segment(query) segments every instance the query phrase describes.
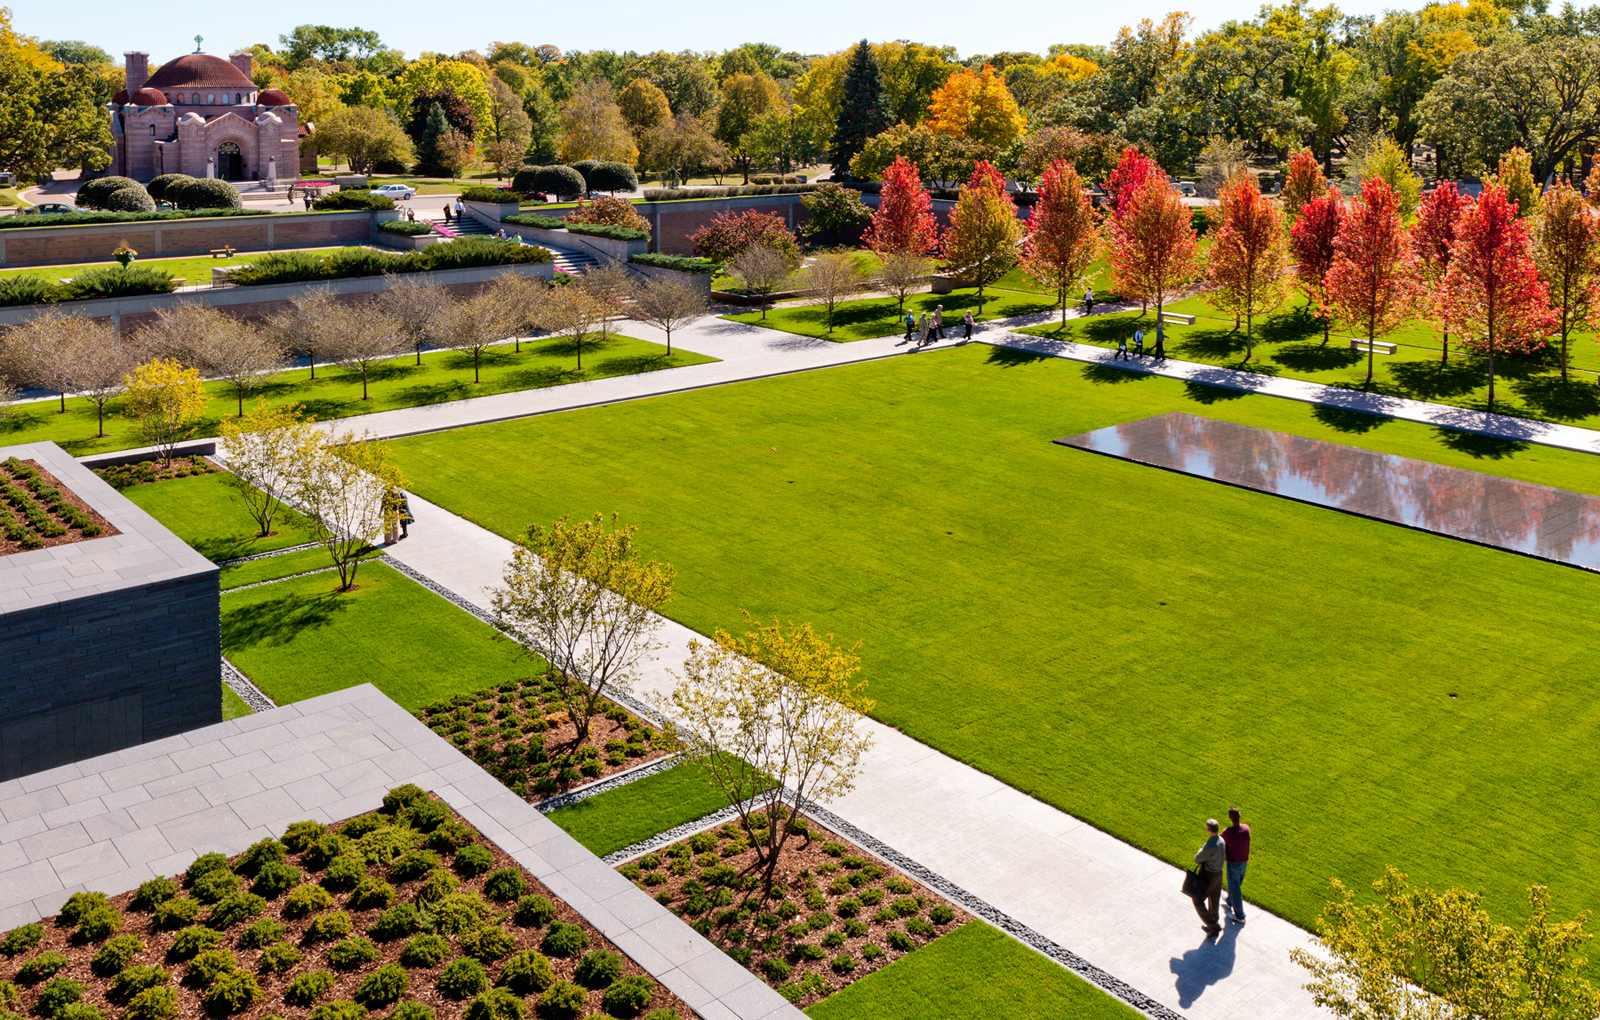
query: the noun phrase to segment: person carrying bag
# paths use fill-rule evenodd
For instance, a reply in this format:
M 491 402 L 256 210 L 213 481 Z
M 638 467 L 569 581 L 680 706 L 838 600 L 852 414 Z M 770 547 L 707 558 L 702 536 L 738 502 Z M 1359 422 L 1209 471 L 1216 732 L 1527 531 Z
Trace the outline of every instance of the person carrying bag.
M 1226 846 L 1220 835 L 1220 824 L 1214 819 L 1208 819 L 1206 823 L 1207 841 L 1194 856 L 1196 871 L 1186 873 L 1182 888 L 1183 893 L 1191 899 L 1207 933 L 1213 936 L 1221 931 L 1219 908 L 1226 855 Z

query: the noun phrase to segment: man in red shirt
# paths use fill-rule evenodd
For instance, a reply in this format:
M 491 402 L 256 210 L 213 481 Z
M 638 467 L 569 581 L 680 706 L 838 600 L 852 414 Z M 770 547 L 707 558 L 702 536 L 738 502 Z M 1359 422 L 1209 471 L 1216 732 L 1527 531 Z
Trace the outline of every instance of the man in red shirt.
M 1250 826 L 1242 823 L 1239 807 L 1229 807 L 1228 814 L 1231 824 L 1221 834 L 1226 847 L 1225 863 L 1229 910 L 1232 920 L 1240 924 L 1245 924 L 1244 905 L 1241 888 L 1246 873 L 1250 847 Z

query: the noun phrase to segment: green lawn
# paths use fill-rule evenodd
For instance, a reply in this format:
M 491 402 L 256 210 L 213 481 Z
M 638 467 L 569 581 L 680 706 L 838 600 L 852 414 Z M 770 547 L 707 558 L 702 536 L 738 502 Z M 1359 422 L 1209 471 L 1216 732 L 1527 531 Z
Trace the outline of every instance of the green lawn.
M 1591 661 L 1600 625 L 1586 610 L 1600 593 L 1600 579 L 1581 571 L 1053 445 L 1051 439 L 1173 409 L 1600 494 L 1600 459 L 979 345 L 396 441 L 393 452 L 420 494 L 510 538 L 530 522 L 616 510 L 639 527 L 642 547 L 678 568 L 677 594 L 667 613 L 701 632 L 739 625 L 739 610 L 806 622 L 862 647 L 864 674 L 881 720 L 1176 864 L 1190 859 L 1198 821 L 1240 803 L 1259 840 L 1249 893 L 1266 907 L 1308 926 L 1321 908 L 1330 875 L 1365 884 L 1391 862 L 1425 882 L 1479 888 L 1493 911 L 1519 913 L 1528 883 L 1549 882 L 1561 909 L 1600 908 L 1600 873 L 1587 866 L 1600 826 L 1590 807 L 1600 789 L 1590 758 L 1600 730 L 1600 690 Z
M 258 582 L 273 580 L 333 566 L 332 561 L 326 549 L 318 548 L 245 562 L 221 569 L 220 585 L 223 591 Z M 381 555 L 381 550 L 369 547 L 360 556 L 365 559 Z
M 729 802 L 696 766 L 682 765 L 554 811 L 547 816 L 597 856 L 604 856 L 677 826 L 693 821 L 726 806 Z
M 337 594 L 338 574 L 324 573 L 222 595 L 221 629 L 224 654 L 275 702 L 286 704 L 369 681 L 407 709 L 417 709 L 442 697 L 540 673 L 543 668 L 509 639 L 408 578 L 377 562 L 360 566 L 357 591 Z
M 136 260 L 135 265 L 160 269 L 186 280 L 187 285 L 211 284 L 212 269 L 251 264 L 267 253 L 237 254 L 231 258 L 218 258 L 209 256 L 141 259 Z M 115 260 L 108 258 L 100 262 L 0 270 L 0 279 L 17 275 L 38 275 L 55 282 L 80 275 L 86 270 L 119 265 Z M 305 249 L 311 251 L 329 251 L 333 248 Z
M 764 320 L 760 311 L 723 316 L 732 321 L 753 324 L 792 333 L 843 342 L 879 337 L 905 331 L 895 300 L 888 298 L 863 298 L 840 302 L 835 308 L 833 333 L 827 333 L 826 309 L 813 304 L 787 305 L 769 309 Z M 975 289 L 961 289 L 949 294 L 939 295 L 928 293 L 913 295 L 905 302 L 906 309 L 918 315 L 925 311 L 931 314 L 935 307 L 942 304 L 947 339 L 960 334 L 962 316 L 968 307 L 972 308 L 978 321 L 1022 315 L 1049 309 L 1054 304 L 1050 297 L 996 289 L 986 289 L 982 315 L 977 315 L 977 293 Z
M 710 362 L 716 359 L 675 348 L 669 357 L 662 345 L 614 334 L 603 344 L 590 340 L 583 345 L 584 371 L 575 369 L 575 350 L 570 341 L 542 339 L 522 343 L 520 354 L 509 344 L 482 355 L 481 384 L 474 384 L 472 354 L 452 351 L 423 354 L 421 366 L 409 355 L 369 369 L 371 400 L 363 402 L 361 376 L 358 370 L 337 366 L 318 366 L 316 380 L 310 380 L 310 369 L 291 370 L 247 396 L 247 402 L 263 396 L 272 405 L 299 404 L 318 419 L 325 420 L 519 390 L 535 389 L 582 381 Z M 97 440 L 97 412 L 86 400 L 68 399 L 66 414 L 58 414 L 59 401 L 18 404 L 14 418 L 0 421 L 0 446 L 51 439 L 75 456 L 147 445 L 136 424 L 117 415 L 120 399 L 111 403 L 105 425 L 110 437 Z M 225 383 L 209 383 L 206 388 L 213 398 L 206 417 L 196 427 L 196 435 L 216 435 L 220 420 L 238 410 L 233 388 Z
M 249 706 L 229 687 L 225 683 L 222 687 L 222 716 L 224 721 L 239 718 L 253 713 Z
M 229 475 L 219 473 L 164 481 L 129 487 L 121 493 L 207 558 L 217 561 L 303 544 L 313 539 L 305 518 L 285 506 L 273 520 L 274 535 L 258 539 L 256 521 L 247 511 L 229 482 Z
M 804 1011 L 815 1020 L 884 1020 L 891 1017 L 914 1017 L 918 1020 L 1137 1020 L 1141 1014 L 1057 964 L 981 921 L 975 920 L 876 971 Z

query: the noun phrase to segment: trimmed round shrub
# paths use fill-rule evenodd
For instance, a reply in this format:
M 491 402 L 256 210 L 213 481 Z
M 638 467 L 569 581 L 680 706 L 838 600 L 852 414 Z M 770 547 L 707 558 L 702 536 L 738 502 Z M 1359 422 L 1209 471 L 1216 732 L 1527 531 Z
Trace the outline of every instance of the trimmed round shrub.
M 31 950 L 41 942 L 45 934 L 44 925 L 37 923 L 30 923 L 16 928 L 9 932 L 4 940 L 0 942 L 0 953 L 12 957 Z
M 414 784 L 404 784 L 389 791 L 384 797 L 382 803 L 382 812 L 391 815 L 397 814 L 417 801 L 426 800 L 428 795 L 422 788 Z
M 422 878 L 438 867 L 440 859 L 436 852 L 425 848 L 420 848 L 409 851 L 397 860 L 392 867 L 390 873 L 391 879 L 398 882 L 407 882 Z
M 781 983 L 788 979 L 792 971 L 791 965 L 780 957 L 767 957 L 762 964 L 762 972 L 768 980 Z
M 299 975 L 290 982 L 283 993 L 283 1001 L 292 1006 L 309 1007 L 325 996 L 336 985 L 336 979 L 330 971 L 319 969 Z
M 405 967 L 429 969 L 439 965 L 450 952 L 450 944 L 447 938 L 432 934 L 416 934 L 409 939 L 402 951 L 400 961 Z
M 322 836 L 314 840 L 303 853 L 302 864 L 314 871 L 323 870 L 336 858 L 346 852 L 351 842 L 347 837 L 335 832 L 325 832 Z M 313 254 L 304 252 L 275 252 L 263 257 L 257 264 L 269 258 L 280 256 L 304 256 L 313 260 L 317 268 L 311 275 L 303 278 L 313 280 L 320 271 L 321 259 Z M 292 279 L 272 282 L 294 282 Z
M 266 838 L 251 845 L 242 855 L 234 867 L 235 871 L 247 877 L 255 877 L 265 865 L 284 862 L 288 852 L 286 847 L 276 839 Z
M 263 918 L 254 922 L 241 933 L 239 943 L 242 948 L 264 948 L 284 938 L 287 932 L 286 926 L 271 918 Z
M 229 1015 L 243 1011 L 261 999 L 263 994 L 254 976 L 244 971 L 235 971 L 220 975 L 204 997 L 205 1006 L 212 1014 Z
M 344 853 L 330 862 L 321 883 L 325 888 L 335 891 L 350 891 L 369 873 L 364 856 L 352 853 Z
M 854 956 L 848 952 L 837 956 L 831 961 L 831 967 L 837 973 L 844 974 L 852 971 L 857 967 L 857 962 Z
M 301 853 L 307 849 L 326 833 L 326 826 L 313 820 L 306 820 L 291 824 L 286 830 L 280 841 L 293 853 Z
M 129 966 L 118 973 L 111 982 L 108 991 L 108 997 L 115 1002 L 130 1002 L 148 990 L 164 987 L 170 982 L 170 974 L 163 968 L 156 966 Z
M 71 1003 L 80 1001 L 86 988 L 81 982 L 65 976 L 57 976 L 44 985 L 40 992 L 35 1005 L 35 1011 L 43 1016 L 53 1018 L 57 1016 L 60 1010 Z
M 300 869 L 284 862 L 270 862 L 263 865 L 258 872 L 252 885 L 252 892 L 269 900 L 274 899 L 303 882 L 303 875 Z
M 198 900 L 188 897 L 178 897 L 160 903 L 153 912 L 152 922 L 158 930 L 174 930 L 191 924 L 197 919 L 201 905 Z
M 931 909 L 929 913 L 929 918 L 934 924 L 941 925 L 949 924 L 954 918 L 954 911 L 948 904 L 938 904 Z
M 212 904 L 237 891 L 240 881 L 238 876 L 227 870 L 214 870 L 204 874 L 194 882 L 191 890 L 194 897 L 204 904 Z
M 603 998 L 603 1007 L 608 1013 L 621 1018 L 629 1018 L 639 1015 L 649 1003 L 654 991 L 654 983 L 649 979 L 641 975 L 630 975 L 617 979 L 609 985 Z
M 901 952 L 908 952 L 916 948 L 916 944 L 910 936 L 901 931 L 890 931 L 885 940 L 892 949 Z
M 257 970 L 261 974 L 286 973 L 301 961 L 302 955 L 299 949 L 287 942 L 279 942 L 266 947 L 258 961 Z
M 603 950 L 594 950 L 585 954 L 578 964 L 575 971 L 575 980 L 580 984 L 592 989 L 607 987 L 620 977 L 622 972 L 622 960 L 618 954 Z
M 300 885 L 293 889 L 286 900 L 285 913 L 289 918 L 294 919 L 334 906 L 334 899 L 327 890 L 318 885 Z
M 492 961 L 505 956 L 514 950 L 516 946 L 515 941 L 497 924 L 490 924 L 464 932 L 460 936 L 461 946 L 465 952 L 483 961 Z
M 205 875 L 215 871 L 228 869 L 228 862 L 226 856 L 216 852 L 210 852 L 200 856 L 190 865 L 185 874 L 186 882 L 191 885 Z
M 217 948 L 198 955 L 191 964 L 187 976 L 188 983 L 203 988 L 209 987 L 222 974 L 238 970 L 237 962 L 231 952 L 225 948 Z
M 84 913 L 77 926 L 78 933 L 90 941 L 101 941 L 108 938 L 121 929 L 123 922 L 123 915 L 118 911 L 108 906 L 97 906 Z
M 496 983 L 509 988 L 518 995 L 528 995 L 542 992 L 555 981 L 554 971 L 547 957 L 533 950 L 525 950 L 511 957 L 502 967 Z
M 207 915 L 206 924 L 212 928 L 226 929 L 252 917 L 259 915 L 267 909 L 268 903 L 263 897 L 249 893 L 234 893 L 220 900 Z
M 327 953 L 327 958 L 332 965 L 342 970 L 352 970 L 376 960 L 379 954 L 375 944 L 369 939 L 359 936 L 346 939 L 330 947 Z
M 389 1005 L 399 1000 L 409 988 L 409 976 L 403 966 L 393 963 L 380 966 L 363 980 L 354 996 L 355 1001 L 365 1006 L 370 1010 Z
M 209 927 L 195 924 L 178 933 L 168 951 L 169 958 L 175 960 L 189 960 L 201 953 L 217 947 L 222 941 L 223 937 L 221 933 Z
M 579 926 L 562 922 L 555 922 L 550 925 L 541 943 L 541 950 L 547 955 L 562 958 L 574 957 L 588 945 L 588 937 L 585 931 Z
M 372 875 L 358 882 L 348 901 L 351 908 L 360 910 L 388 908 L 396 899 L 396 890 L 386 881 Z
M 562 981 L 552 984 L 539 998 L 539 1014 L 547 1020 L 574 1020 L 582 1014 L 586 996 L 582 988 L 569 982 Z
M 464 1000 L 480 993 L 489 987 L 488 977 L 482 965 L 475 959 L 465 957 L 453 961 L 442 971 L 437 980 L 437 986 L 441 994 L 453 999 Z
M 143 186 L 130 178 L 119 176 L 108 176 L 93 179 L 81 185 L 75 197 L 76 204 L 82 208 L 95 209 L 102 209 L 106 200 L 114 193 L 130 186 L 143 190 Z
M 585 176 L 589 190 L 613 192 L 623 190 L 631 191 L 638 187 L 638 179 L 632 167 L 625 163 L 610 161 L 597 163 Z
M 167 194 L 168 189 L 177 187 L 192 182 L 197 179 L 189 175 L 175 173 L 160 175 L 150 181 L 145 187 L 149 195 L 157 201 L 169 201 Z
M 115 212 L 155 212 L 156 203 L 143 186 L 134 185 L 118 189 L 106 197 L 101 208 L 106 211 Z
M 309 1020 L 364 1020 L 366 1011 L 357 1003 L 345 1000 L 335 1000 L 318 1006 L 309 1014 Z
M 71 895 L 59 911 L 59 922 L 68 927 L 76 927 L 94 910 L 108 907 L 108 897 L 102 892 L 79 892 Z
M 475 835 L 470 828 L 451 819 L 435 827 L 429 835 L 427 846 L 440 853 L 450 853 L 475 841 Z M 452 242 L 452 244 L 461 244 L 470 238 L 462 241 Z
M 405 812 L 406 821 L 416 830 L 422 832 L 431 832 L 444 822 L 452 820 L 449 808 L 441 802 L 427 799 L 412 803 Z M 419 226 L 422 224 L 412 224 L 412 226 Z
M 519 172 L 513 179 L 512 188 L 522 193 L 535 192 L 545 192 L 568 197 L 580 195 L 585 191 L 585 178 L 574 166 L 552 165 L 529 168 Z
M 504 868 L 495 871 L 486 879 L 483 888 L 483 893 L 490 899 L 497 902 L 505 902 L 519 899 L 527 890 L 527 884 L 518 868 Z
M 474 893 L 453 893 L 436 902 L 432 908 L 435 929 L 444 934 L 458 934 L 476 927 L 488 912 L 488 906 Z
M 152 987 L 141 992 L 134 997 L 123 1014 L 122 1020 L 176 1020 L 179 1013 L 179 1006 L 175 990 L 169 987 Z
M 68 963 L 67 959 L 63 954 L 53 951 L 46 951 L 25 962 L 17 971 L 15 977 L 18 982 L 27 985 L 37 984 L 51 977 Z
M 525 1005 L 522 998 L 502 988 L 495 988 L 474 998 L 463 1013 L 464 1020 L 522 1020 L 525 1014 Z
M 386 1020 L 435 1020 L 435 1012 L 431 1006 L 417 1001 L 408 1001 L 400 1004 L 389 1014 Z
M 178 884 L 169 878 L 162 877 L 150 880 L 141 884 L 130 903 L 132 909 L 150 913 L 163 903 L 178 897 L 180 890 Z
M 934 926 L 929 922 L 921 918 L 912 918 L 904 922 L 905 930 L 911 934 L 926 938 L 932 938 L 936 936 L 937 932 Z
M 145 949 L 145 945 L 138 937 L 131 935 L 121 935 L 107 941 L 92 959 L 91 966 L 95 973 L 108 977 L 116 975 L 130 965 L 134 957 Z
M 351 929 L 349 915 L 342 910 L 319 916 L 313 920 L 306 930 L 305 937 L 307 941 L 314 942 L 325 941 L 329 942 L 348 937 Z
M 528 928 L 542 928 L 554 919 L 554 905 L 544 896 L 536 894 L 520 900 L 514 915 L 515 924 Z
M 105 1020 L 104 1012 L 96 1006 L 90 1003 L 81 1001 L 66 1005 L 55 1014 L 55 1020 Z
M 480 845 L 470 845 L 463 848 L 456 853 L 453 863 L 454 870 L 464 877 L 474 877 L 488 871 L 493 865 L 493 855 L 487 848 Z
M 168 200 L 173 202 L 178 208 L 187 210 L 208 209 L 243 208 L 239 191 L 226 181 L 212 178 L 194 180 L 176 187 L 168 187 L 167 192 Z
M 414 904 L 403 903 L 395 906 L 384 913 L 369 929 L 369 934 L 376 939 L 387 942 L 402 938 L 425 929 L 428 922 Z
M 351 839 L 359 839 L 386 825 L 388 820 L 374 815 L 361 815 L 347 820 L 339 829 L 340 833 Z

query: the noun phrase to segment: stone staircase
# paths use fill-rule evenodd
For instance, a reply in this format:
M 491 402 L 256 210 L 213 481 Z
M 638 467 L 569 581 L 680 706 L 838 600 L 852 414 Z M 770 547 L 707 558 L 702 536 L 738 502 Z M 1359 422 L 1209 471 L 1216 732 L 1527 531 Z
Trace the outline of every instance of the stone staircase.
M 585 252 L 575 250 L 558 248 L 550 248 L 554 255 L 553 263 L 556 270 L 575 275 L 581 275 L 594 268 L 598 267 L 599 263 L 593 256 Z
M 458 220 L 453 219 L 449 225 L 457 236 L 466 236 L 478 235 L 487 236 L 497 232 L 471 214 L 465 214 Z

